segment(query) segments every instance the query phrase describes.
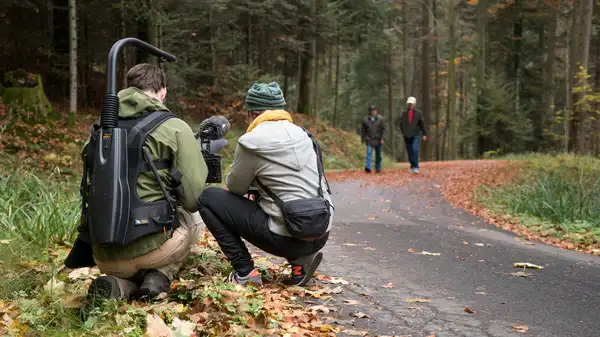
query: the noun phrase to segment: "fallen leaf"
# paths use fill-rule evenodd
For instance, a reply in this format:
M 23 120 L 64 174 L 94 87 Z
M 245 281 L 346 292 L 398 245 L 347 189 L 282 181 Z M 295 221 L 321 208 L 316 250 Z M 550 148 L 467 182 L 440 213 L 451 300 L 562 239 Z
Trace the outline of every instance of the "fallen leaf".
M 353 300 L 344 300 L 344 303 L 350 305 L 356 305 L 360 303 L 359 301 Z
M 475 313 L 472 309 L 467 307 L 467 308 L 464 309 L 465 312 L 473 314 L 474 313 Z
M 408 252 L 413 253 L 415 253 L 415 250 L 412 248 L 411 247 L 408 251 Z
M 319 327 L 319 330 L 322 332 L 330 332 L 337 333 L 341 331 L 339 328 L 334 327 L 331 325 L 323 325 Z
M 194 332 L 196 325 L 195 323 L 188 321 L 183 321 L 178 318 L 179 317 L 175 317 L 173 321 L 172 325 L 175 330 L 175 334 L 179 337 L 190 337 L 195 335 L 195 332 Z
M 465 241 L 463 241 L 464 246 L 465 245 L 469 245 L 469 243 Z
M 528 277 L 532 275 L 530 273 L 519 271 L 521 272 L 514 272 L 509 274 L 513 276 L 524 277 Z
M 441 256 L 441 253 L 435 253 L 424 251 L 421 253 L 419 254 L 430 256 Z
M 327 307 L 323 305 L 316 305 L 308 308 L 308 310 L 316 313 L 317 312 L 322 312 L 326 314 L 327 314 L 331 311 L 335 311 L 335 309 Z
M 13 322 L 12 318 L 6 313 L 2 316 L 2 324 L 7 327 L 11 325 Z
M 480 243 L 475 243 L 476 246 L 484 246 L 484 244 Z
M 522 268 L 541 269 L 545 268 L 544 267 L 530 263 L 515 263 L 513 264 L 515 267 Z
M 488 294 L 485 292 L 475 292 L 475 294 L 484 295 Z
M 388 288 L 388 289 L 393 287 L 393 283 L 391 282 L 387 283 L 389 284 L 383 286 L 383 288 Z
M 49 293 L 56 295 L 60 295 L 60 294 L 64 293 L 65 285 L 65 283 L 61 281 L 57 281 L 54 277 L 48 281 L 44 287 L 44 290 Z
M 343 332 L 344 334 L 352 336 L 359 336 L 363 337 L 367 335 L 368 333 L 367 331 L 348 329 L 344 329 Z
M 147 330 L 143 337 L 173 337 L 175 336 L 172 330 L 168 328 L 164 321 L 156 314 L 152 315 L 148 314 L 146 319 L 147 323 Z
M 375 251 L 377 249 L 370 247 L 364 247 L 363 250 Z
M 331 276 L 320 275 L 316 277 L 318 278 L 317 279 L 324 282 L 336 284 L 348 285 L 350 283 L 340 278 L 333 277 Z
M 378 219 L 375 217 L 369 217 L 368 219 L 373 221 L 374 220 Z
M 465 260 L 467 259 L 459 256 L 458 256 L 456 258 L 461 260 Z
M 67 277 L 72 280 L 83 279 L 93 279 L 98 275 L 100 274 L 99 270 L 95 268 L 85 267 L 84 268 L 80 268 L 72 270 Z
M 519 241 L 521 244 L 526 245 L 535 245 L 535 243 L 528 241 Z
M 348 243 L 344 243 L 343 246 L 359 246 L 363 244 Z
M 358 313 L 353 313 L 352 316 L 359 318 L 370 318 L 370 316 L 366 314 L 361 312 L 356 312 Z
M 414 299 L 406 299 L 405 302 L 410 303 L 429 303 L 432 301 L 428 299 L 416 298 Z
M 516 325 L 512 326 L 513 329 L 518 332 L 523 333 L 528 332 L 529 328 L 528 326 L 524 325 L 520 324 L 522 325 Z
M 13 240 L 9 240 L 3 239 L 5 240 L 0 240 L 0 244 L 8 244 Z

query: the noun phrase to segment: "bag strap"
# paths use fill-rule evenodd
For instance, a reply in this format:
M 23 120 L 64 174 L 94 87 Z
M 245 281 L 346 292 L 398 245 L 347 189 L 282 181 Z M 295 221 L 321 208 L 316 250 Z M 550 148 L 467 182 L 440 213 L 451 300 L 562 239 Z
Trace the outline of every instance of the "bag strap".
M 170 111 L 160 110 L 159 111 L 155 111 L 148 114 L 132 127 L 128 133 L 128 146 L 130 145 L 140 137 L 145 137 L 161 124 L 168 119 L 176 117 Z
M 313 144 L 313 149 L 315 152 L 317 158 L 318 182 L 318 194 L 322 199 L 324 196 L 322 185 L 322 180 L 324 177 L 324 172 L 322 160 L 322 155 L 319 144 L 313 139 L 312 134 L 308 130 L 303 127 L 301 127 L 307 134 L 311 140 Z M 283 209 L 284 203 L 280 198 L 276 196 L 274 192 L 263 184 L 257 177 L 256 180 L 258 184 L 261 188 L 267 192 L 267 193 L 281 209 Z M 325 178 L 328 193 L 331 193 L 327 179 Z

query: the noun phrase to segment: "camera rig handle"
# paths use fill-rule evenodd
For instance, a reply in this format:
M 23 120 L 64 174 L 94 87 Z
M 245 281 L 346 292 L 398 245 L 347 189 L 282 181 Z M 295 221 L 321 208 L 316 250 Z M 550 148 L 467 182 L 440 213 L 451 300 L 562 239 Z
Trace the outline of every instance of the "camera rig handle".
M 119 101 L 116 88 L 117 74 L 117 63 L 119 58 L 120 52 L 125 45 L 130 45 L 143 50 L 159 58 L 159 62 L 172 62 L 176 60 L 175 56 L 138 39 L 129 37 L 117 41 L 109 51 L 107 65 L 107 91 L 103 103 L 101 117 L 101 127 L 105 129 L 111 128 L 115 128 L 117 125 L 119 110 Z

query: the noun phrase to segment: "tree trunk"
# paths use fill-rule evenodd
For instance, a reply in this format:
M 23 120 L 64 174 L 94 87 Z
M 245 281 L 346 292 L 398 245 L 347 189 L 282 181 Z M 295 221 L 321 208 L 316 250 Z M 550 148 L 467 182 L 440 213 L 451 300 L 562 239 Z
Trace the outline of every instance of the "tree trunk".
M 576 77 L 581 67 L 588 69 L 589 52 L 592 23 L 592 14 L 594 6 L 594 0 L 580 0 L 575 8 L 578 8 L 575 14 L 577 19 L 574 22 L 574 33 L 576 36 L 574 47 L 577 53 L 573 53 L 572 68 L 574 72 L 571 77 Z M 585 129 L 586 114 L 585 110 L 576 106 L 576 103 L 584 97 L 585 93 L 573 93 L 573 99 L 572 104 L 574 105 L 573 114 L 571 125 L 569 147 L 571 151 L 581 154 L 585 153 L 585 139 L 586 127 Z M 577 85 L 576 81 L 572 82 Z
M 77 11 L 76 0 L 69 0 L 69 41 L 70 77 L 70 95 L 69 114 L 70 116 L 69 120 L 71 124 L 74 124 L 77 110 L 77 88 L 78 84 L 77 79 Z
M 432 0 L 423 1 L 422 9 L 423 17 L 423 28 L 425 32 L 422 41 L 422 55 L 421 59 L 422 85 L 423 114 L 425 126 L 426 128 L 430 128 L 431 120 L 431 102 L 430 97 L 431 83 L 429 63 L 430 53 L 430 47 L 429 42 L 430 36 L 429 32 L 430 18 L 429 6 Z M 425 162 L 431 158 L 431 140 L 424 143 L 422 157 Z
M 388 109 L 389 113 L 388 124 L 389 136 L 387 141 L 391 144 L 391 152 L 392 160 L 395 161 L 396 159 L 396 143 L 394 121 L 393 92 L 393 81 L 392 48 L 392 44 L 391 37 L 388 36 L 387 40 L 387 72 L 388 76 L 387 80 L 388 92 Z M 391 31 L 392 29 L 392 17 L 391 12 L 388 15 L 388 30 Z
M 433 34 L 435 38 L 433 45 L 433 53 L 435 58 L 434 67 L 434 86 L 435 90 L 434 93 L 435 97 L 434 102 L 435 108 L 435 147 L 436 157 L 435 155 L 436 160 L 441 160 L 441 151 L 444 151 L 441 147 L 440 132 L 440 89 L 439 66 L 438 44 L 437 25 L 437 0 L 432 0 L 432 9 L 431 7 L 433 18 Z
M 548 30 L 546 38 L 546 58 L 544 62 L 545 80 L 544 79 L 545 89 L 543 94 L 542 103 L 544 105 L 544 109 L 537 134 L 538 141 L 540 144 L 544 144 L 544 139 L 545 131 L 548 126 L 548 121 L 553 118 L 554 100 L 555 86 L 554 79 L 555 69 L 554 65 L 556 56 L 555 57 L 556 38 L 557 20 L 558 10 L 551 6 L 549 14 L 549 21 Z
M 447 112 L 446 123 L 447 136 L 443 138 L 448 140 L 448 158 L 452 160 L 456 159 L 457 151 L 457 127 L 456 104 L 456 54 L 456 36 L 455 32 L 456 16 L 455 6 L 452 6 L 448 13 L 449 15 L 449 48 L 450 52 L 448 74 Z
M 483 103 L 483 91 L 485 83 L 486 59 L 487 27 L 488 0 L 480 0 L 477 8 L 478 14 L 477 30 L 478 34 L 477 70 L 476 75 L 476 115 L 478 127 L 483 127 L 483 117 L 484 112 L 482 111 L 481 106 Z M 486 150 L 485 137 L 477 131 L 477 155 L 481 156 Z
M 336 37 L 336 44 L 335 48 L 336 52 L 335 79 L 335 94 L 333 116 L 333 126 L 338 128 L 339 122 L 339 91 L 340 69 L 340 47 L 339 42 L 340 38 L 339 36 L 340 34 L 338 29 Z
M 312 114 L 316 122 L 319 118 L 318 107 L 318 87 L 319 55 L 317 51 L 317 35 L 318 15 L 317 17 L 318 0 L 313 0 L 311 10 L 313 22 L 312 24 L 311 49 L 312 47 L 311 53 L 313 57 L 312 76 L 312 108 Z
M 289 88 L 289 84 L 288 65 L 288 53 L 284 53 L 284 58 L 283 73 L 284 77 L 283 90 L 284 97 L 288 98 Z

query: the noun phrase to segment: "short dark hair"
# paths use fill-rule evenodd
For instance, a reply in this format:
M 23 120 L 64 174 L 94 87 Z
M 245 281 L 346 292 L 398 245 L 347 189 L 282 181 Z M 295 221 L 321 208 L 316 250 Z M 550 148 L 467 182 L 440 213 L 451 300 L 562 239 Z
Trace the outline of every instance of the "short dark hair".
M 166 76 L 163 70 L 154 65 L 146 63 L 137 64 L 128 71 L 126 80 L 129 87 L 134 87 L 144 91 L 150 90 L 155 93 L 166 87 Z

